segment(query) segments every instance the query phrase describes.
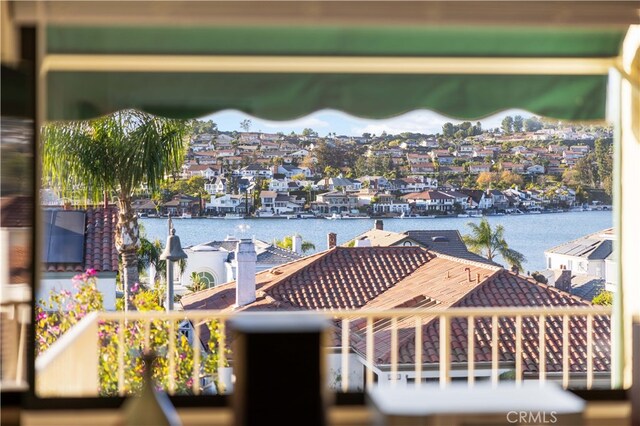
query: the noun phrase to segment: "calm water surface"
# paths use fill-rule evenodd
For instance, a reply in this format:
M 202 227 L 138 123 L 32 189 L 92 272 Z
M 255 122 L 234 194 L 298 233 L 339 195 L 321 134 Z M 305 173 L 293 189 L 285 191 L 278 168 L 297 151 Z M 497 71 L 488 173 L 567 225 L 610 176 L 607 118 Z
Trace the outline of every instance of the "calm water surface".
M 296 233 L 314 244 L 317 250 L 327 249 L 327 232 L 336 232 L 339 245 L 374 227 L 374 219 L 346 219 L 338 220 L 316 219 L 249 219 L 235 220 L 213 219 L 174 219 L 174 225 L 184 247 L 214 240 L 221 240 L 230 235 L 238 237 L 254 237 L 266 241 L 271 241 Z M 510 246 L 524 254 L 528 260 L 523 264 L 526 272 L 545 269 L 544 251 L 559 244 L 612 226 L 612 211 L 593 211 L 588 212 L 557 213 L 529 215 L 491 216 L 487 217 L 492 226 L 500 224 L 504 226 L 506 239 Z M 408 219 L 384 219 L 384 229 L 401 233 L 408 230 L 435 229 L 456 229 L 463 235 L 469 232 L 468 222 L 480 222 L 479 218 Z M 148 238 L 166 241 L 167 231 L 167 219 L 141 219 Z

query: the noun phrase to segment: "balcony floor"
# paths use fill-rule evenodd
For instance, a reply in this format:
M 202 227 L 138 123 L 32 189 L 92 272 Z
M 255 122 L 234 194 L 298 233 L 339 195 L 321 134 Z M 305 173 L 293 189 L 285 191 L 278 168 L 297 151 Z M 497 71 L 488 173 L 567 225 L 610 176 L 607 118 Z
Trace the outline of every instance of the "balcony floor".
M 23 411 L 21 424 L 25 426 L 72 426 L 76 425 L 109 426 L 120 423 L 120 412 L 113 410 L 95 410 L 59 411 Z M 584 426 L 609 426 L 614 424 L 618 426 L 631 425 L 630 418 L 631 408 L 629 402 L 592 401 L 588 403 L 585 413 Z M 227 425 L 232 423 L 232 413 L 230 409 L 224 408 L 211 409 L 207 408 L 189 408 L 178 410 L 184 426 Z M 373 415 L 372 411 L 363 406 L 343 406 L 329 408 L 329 425 L 342 426 L 363 426 L 373 424 Z

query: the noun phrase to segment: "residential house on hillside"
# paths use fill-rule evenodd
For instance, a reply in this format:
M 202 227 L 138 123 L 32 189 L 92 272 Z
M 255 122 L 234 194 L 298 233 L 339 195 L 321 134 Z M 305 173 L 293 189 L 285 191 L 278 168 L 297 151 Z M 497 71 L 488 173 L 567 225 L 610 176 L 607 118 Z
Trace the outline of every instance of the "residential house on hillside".
M 250 208 L 253 204 L 253 197 L 247 197 L 243 194 L 225 194 L 218 197 L 212 197 L 210 202 L 206 203 L 205 207 L 208 212 L 219 214 L 230 213 L 244 213 L 247 211 L 246 206 L 247 200 Z
M 132 202 L 132 208 L 137 215 L 140 216 L 156 215 L 158 212 L 158 206 L 154 200 L 147 198 L 137 199 Z
M 184 177 L 188 178 L 196 176 L 201 176 L 207 179 L 211 179 L 215 177 L 221 175 L 222 171 L 221 167 L 210 164 L 191 164 L 184 168 Z
M 436 170 L 436 165 L 432 162 L 428 162 L 414 163 L 410 163 L 409 165 L 409 169 L 411 173 L 417 174 L 430 173 L 434 173 Z
M 419 211 L 429 211 L 446 212 L 453 211 L 454 207 L 455 197 L 436 190 L 430 190 L 426 191 L 404 195 L 400 197 L 408 202 L 412 210 Z
M 453 164 L 455 157 L 447 150 L 437 149 L 431 151 L 430 155 L 433 162 L 437 162 L 442 165 L 448 165 Z
M 356 194 L 333 191 L 321 194 L 318 194 L 315 201 L 311 203 L 311 210 L 315 213 L 325 214 L 346 213 L 358 208 L 358 195 Z
M 267 178 L 272 178 L 273 174 L 269 167 L 264 166 L 259 164 L 251 164 L 246 166 L 239 170 L 239 175 L 246 177 L 253 176 L 259 176 Z
M 364 187 L 367 183 L 369 188 L 376 190 L 383 190 L 390 189 L 390 181 L 383 176 L 363 176 L 357 179 L 362 183 Z
M 485 172 L 490 172 L 491 170 L 491 165 L 486 163 L 473 163 L 468 166 L 468 170 L 470 174 L 477 174 Z
M 201 209 L 201 200 L 199 197 L 191 196 L 184 194 L 177 194 L 169 201 L 161 204 L 160 208 L 163 215 L 179 216 L 186 215 L 193 215 L 195 216 L 200 215 Z
M 227 177 L 219 176 L 213 180 L 205 183 L 204 186 L 205 191 L 212 195 L 221 194 L 226 194 L 228 187 Z
M 408 247 L 336 247 L 262 272 L 250 277 L 185 296 L 180 300 L 185 310 L 216 309 L 231 311 L 343 310 L 408 308 L 426 310 L 430 308 L 532 306 L 589 306 L 585 301 L 553 288 L 495 266 L 441 254 L 419 247 Z M 420 377 L 415 377 L 415 321 L 400 321 L 393 332 L 388 322 L 376 322 L 373 335 L 375 381 L 379 384 L 390 383 L 391 333 L 397 333 L 398 385 L 437 379 L 439 372 L 439 323 L 437 317 L 426 320 L 420 328 L 422 347 L 418 348 L 423 363 Z M 569 350 L 569 380 L 583 380 L 586 369 L 586 341 L 584 328 L 578 325 L 579 320 L 572 320 L 569 331 L 572 344 L 567 348 L 562 347 L 562 323 L 550 318 L 545 325 L 546 372 L 547 380 L 560 380 L 563 376 L 561 359 L 564 349 Z M 366 320 L 354 319 L 349 324 L 350 330 L 348 344 L 353 355 L 349 364 L 358 363 L 347 372 L 341 371 L 340 354 L 329 355 L 330 382 L 343 374 L 349 374 L 349 384 L 355 389 L 364 387 L 365 340 Z M 474 377 L 481 379 L 490 377 L 491 352 L 480 349 L 490 347 L 492 335 L 491 318 L 476 318 L 475 325 Z M 608 381 L 610 376 L 609 319 L 598 316 L 594 323 L 594 341 L 600 350 L 594 351 L 594 367 L 596 380 Z M 538 378 L 538 318 L 532 318 L 523 324 L 523 378 Z M 513 370 L 515 361 L 514 350 L 515 327 L 513 319 L 503 317 L 498 324 L 500 372 Z M 450 367 L 466 378 L 467 351 L 466 318 L 451 320 L 453 347 L 457 348 Z M 335 337 L 330 345 L 340 351 L 341 345 L 340 323 L 335 322 Z M 206 343 L 209 333 L 203 328 L 200 335 Z M 242 250 L 251 251 L 251 241 L 246 241 Z

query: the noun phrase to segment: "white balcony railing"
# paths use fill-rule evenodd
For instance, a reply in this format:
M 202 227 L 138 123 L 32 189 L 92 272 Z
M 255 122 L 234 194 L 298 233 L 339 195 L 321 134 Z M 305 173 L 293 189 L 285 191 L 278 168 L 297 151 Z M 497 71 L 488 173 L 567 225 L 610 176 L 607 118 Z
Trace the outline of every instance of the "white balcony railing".
M 333 325 L 328 353 L 340 360 L 332 363 L 340 378 L 332 383 L 343 391 L 361 388 L 358 379 L 349 372 L 363 370 L 352 363 L 361 363 L 364 370 L 362 384 L 366 388 L 387 383 L 392 386 L 405 385 L 412 380 L 417 387 L 425 380 L 437 381 L 445 388 L 453 379 L 464 378 L 471 387 L 480 378 L 486 378 L 496 387 L 506 373 L 517 387 L 525 380 L 558 381 L 565 387 L 588 388 L 610 386 L 610 307 L 585 307 L 540 308 L 536 307 L 498 308 L 400 309 L 385 311 L 362 310 L 352 311 L 293 312 L 294 315 L 322 314 L 331 320 Z M 232 313 L 213 311 L 177 311 L 172 313 L 156 312 L 102 312 L 86 318 L 38 358 L 36 365 L 36 386 L 40 396 L 62 396 L 98 394 L 100 388 L 99 355 L 101 326 L 116 325 L 117 356 L 113 367 L 117 374 L 116 394 L 125 394 L 130 389 L 125 377 L 130 364 L 124 361 L 132 349 L 125 340 L 126 326 L 143 336 L 142 350 L 151 347 L 161 323 L 168 336 L 161 349 L 167 365 L 166 389 L 171 394 L 177 392 L 177 376 L 185 373 L 176 354 L 179 350 L 178 329 L 189 324 L 189 387 L 179 392 L 197 395 L 205 392 L 212 379 L 219 381 L 218 386 L 229 386 L 228 379 L 220 376 L 221 372 L 228 374 L 229 340 L 226 333 L 226 321 L 237 315 L 256 315 L 250 312 Z M 218 323 L 219 345 L 215 346 L 219 377 L 207 378 L 204 369 L 206 353 L 201 344 L 201 337 L 209 332 L 205 325 L 213 321 Z M 424 334 L 427 329 L 436 331 L 436 335 Z M 482 354 L 483 360 L 477 360 L 476 353 Z

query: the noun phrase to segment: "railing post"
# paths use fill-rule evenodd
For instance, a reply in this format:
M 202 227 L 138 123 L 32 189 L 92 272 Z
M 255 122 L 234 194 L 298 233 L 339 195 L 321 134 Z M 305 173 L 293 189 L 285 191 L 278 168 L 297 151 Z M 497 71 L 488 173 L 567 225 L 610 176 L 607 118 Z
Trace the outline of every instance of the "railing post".
M 440 354 L 439 371 L 440 375 L 439 380 L 441 387 L 447 387 L 450 381 L 450 354 L 451 350 L 450 343 L 450 320 L 448 316 L 444 315 L 439 315 L 440 334 L 440 345 L 439 350 Z

